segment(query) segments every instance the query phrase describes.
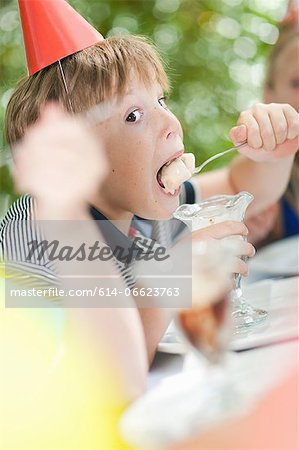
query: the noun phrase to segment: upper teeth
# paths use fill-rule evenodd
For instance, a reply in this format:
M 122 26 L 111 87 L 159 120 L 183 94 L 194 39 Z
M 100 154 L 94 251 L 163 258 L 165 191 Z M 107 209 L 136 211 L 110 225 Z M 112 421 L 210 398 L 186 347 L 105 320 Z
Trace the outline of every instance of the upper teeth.
M 164 186 L 165 191 L 168 193 L 174 194 L 183 182 L 189 179 L 192 175 L 194 171 L 195 167 L 195 158 L 193 154 L 189 153 L 188 154 L 184 154 L 180 157 L 172 161 L 171 163 L 164 165 L 161 171 L 161 176 L 160 178 Z

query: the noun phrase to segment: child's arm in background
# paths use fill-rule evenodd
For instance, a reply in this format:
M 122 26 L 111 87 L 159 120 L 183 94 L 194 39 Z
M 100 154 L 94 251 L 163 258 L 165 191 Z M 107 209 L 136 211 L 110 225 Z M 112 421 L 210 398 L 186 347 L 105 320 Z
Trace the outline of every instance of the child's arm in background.
M 254 195 L 255 199 L 248 209 L 250 217 L 262 211 L 275 202 L 281 197 L 287 185 L 289 179 L 294 157 L 299 147 L 298 137 L 299 133 L 299 124 L 298 113 L 288 104 L 256 104 L 251 108 L 241 113 L 236 126 L 230 131 L 230 137 L 235 145 L 247 141 L 248 145 L 243 147 L 238 151 L 243 154 L 236 157 L 227 168 L 208 172 L 195 178 L 201 197 L 205 198 L 217 194 L 234 194 L 241 191 L 249 191 Z
M 246 222 L 249 231 L 248 238 L 255 246 L 264 245 L 273 239 L 278 239 L 282 237 L 281 214 L 281 209 L 279 203 L 275 203 L 265 210 L 260 213 L 249 218 Z

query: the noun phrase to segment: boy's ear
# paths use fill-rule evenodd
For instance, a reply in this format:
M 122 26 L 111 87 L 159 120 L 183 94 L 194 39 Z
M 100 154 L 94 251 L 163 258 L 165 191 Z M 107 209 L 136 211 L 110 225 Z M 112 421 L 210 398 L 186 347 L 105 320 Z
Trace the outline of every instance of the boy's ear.
M 268 86 L 267 86 L 264 91 L 264 99 L 265 103 L 273 103 L 274 101 L 274 94 L 273 89 Z

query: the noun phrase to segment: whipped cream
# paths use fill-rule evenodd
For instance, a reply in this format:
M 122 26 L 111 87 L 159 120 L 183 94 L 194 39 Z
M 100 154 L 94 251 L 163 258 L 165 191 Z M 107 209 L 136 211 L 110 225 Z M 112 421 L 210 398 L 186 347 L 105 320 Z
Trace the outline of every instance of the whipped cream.
M 188 180 L 193 174 L 195 167 L 195 156 L 191 153 L 187 153 L 176 159 L 167 165 L 164 166 L 161 171 L 161 182 L 163 183 L 166 193 L 174 194 L 176 190 L 180 187 L 182 183 Z

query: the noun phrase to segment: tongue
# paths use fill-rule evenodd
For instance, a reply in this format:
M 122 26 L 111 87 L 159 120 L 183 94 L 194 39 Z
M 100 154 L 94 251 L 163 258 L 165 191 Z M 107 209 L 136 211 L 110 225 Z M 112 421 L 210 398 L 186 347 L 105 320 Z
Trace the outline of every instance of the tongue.
M 185 154 L 181 157 L 176 159 L 168 165 L 163 167 L 161 171 L 161 182 L 163 183 L 166 193 L 174 194 L 176 190 L 180 187 L 183 182 L 187 180 L 192 176 L 195 166 L 195 159 L 193 154 Z

